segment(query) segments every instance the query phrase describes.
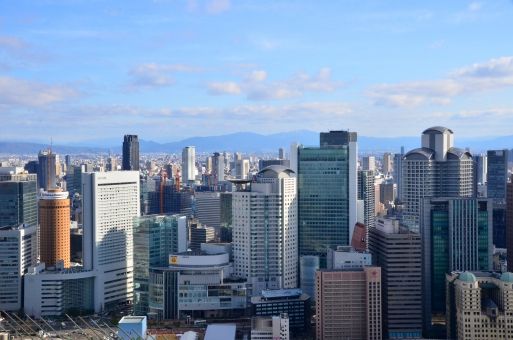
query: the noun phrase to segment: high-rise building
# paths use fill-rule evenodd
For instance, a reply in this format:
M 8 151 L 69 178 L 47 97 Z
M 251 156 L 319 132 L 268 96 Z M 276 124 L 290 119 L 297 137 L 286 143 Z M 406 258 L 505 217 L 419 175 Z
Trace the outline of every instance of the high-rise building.
M 448 308 L 446 315 L 447 329 L 447 339 L 513 339 L 513 334 L 513 292 L 513 273 L 507 272 L 501 274 L 492 272 L 466 272 L 453 272 L 446 275 Z
M 194 181 L 196 176 L 196 164 L 195 166 L 196 159 L 195 146 L 185 146 L 182 151 L 182 184 L 187 185 Z
M 328 249 L 327 256 L 327 269 L 331 270 L 344 269 L 350 269 L 361 268 L 365 266 L 372 266 L 372 255 L 368 252 L 359 252 L 350 246 L 339 246 L 334 249 Z
M 380 267 L 382 271 L 382 298 L 383 332 L 384 338 L 393 339 L 418 338 L 422 337 L 422 298 L 421 239 L 419 234 L 410 232 L 407 228 L 400 226 L 398 219 L 377 218 L 376 227 L 369 230 L 369 250 L 372 254 L 373 264 Z
M 326 266 L 326 252 L 329 247 L 349 244 L 354 226 L 357 221 L 357 136 L 356 132 L 338 131 L 332 131 L 320 134 L 320 147 L 306 147 L 300 146 L 297 150 L 299 233 L 299 255 L 315 255 L 321 258 L 321 268 Z M 291 153 L 291 160 L 295 157 Z
M 507 258 L 507 267 L 508 271 L 513 272 L 513 174 L 509 183 L 507 183 L 507 188 L 506 211 L 506 236 Z
M 16 227 L 22 224 L 37 227 L 37 177 L 35 174 L 19 173 L 7 173 L 0 170 L 0 227 L 11 226 Z
M 267 289 L 296 288 L 298 281 L 297 269 L 298 261 L 297 234 L 297 205 L 296 176 L 294 172 L 288 168 L 277 166 L 272 166 L 259 171 L 256 181 L 250 184 L 249 189 L 241 189 L 232 193 L 233 235 L 233 250 L 235 275 L 245 278 L 253 286 L 253 293 L 258 293 L 262 290 Z
M 422 135 L 422 147 L 408 152 L 402 160 L 402 174 L 401 193 L 400 197 L 405 205 L 403 209 L 403 222 L 414 232 L 419 232 L 419 228 L 422 200 L 425 197 L 475 197 L 474 179 L 474 163 L 471 154 L 467 151 L 453 147 L 454 136 L 452 130 L 444 127 L 432 127 L 424 131 Z
M 385 152 L 383 156 L 383 164 L 382 166 L 383 174 L 387 175 L 393 172 L 392 162 L 393 156 L 391 153 L 387 152 Z
M 506 248 L 506 188 L 508 177 L 508 158 L 509 150 L 505 149 L 503 150 L 489 150 L 487 153 L 487 180 L 486 189 L 487 197 L 493 200 L 493 244 L 498 248 Z
M 118 169 L 118 161 L 116 157 L 114 156 L 109 156 L 107 159 L 106 167 L 106 171 L 117 171 Z
M 195 206 L 195 210 L 194 214 L 201 224 L 218 229 L 220 228 L 221 224 L 221 193 L 217 192 L 206 191 L 202 192 L 197 190 L 194 194 Z
M 362 170 L 374 171 L 376 170 L 376 166 L 375 157 L 373 156 L 364 156 L 362 160 Z
M 370 170 L 358 170 L 358 200 L 363 200 L 364 204 L 363 220 L 357 222 L 363 223 L 367 228 L 367 230 L 374 227 L 375 219 L 375 178 L 374 171 Z
M 69 268 L 71 257 L 70 253 L 71 249 L 70 242 L 70 200 L 68 196 L 68 192 L 58 188 L 55 189 L 48 189 L 40 194 L 39 199 L 39 221 L 40 243 L 39 251 L 40 253 L 40 261 L 45 263 L 46 267 L 62 266 L 64 268 Z
M 382 340 L 381 289 L 381 268 L 372 266 L 349 270 L 321 270 L 316 272 L 316 339 L 331 340 L 350 339 Z
M 290 340 L 289 329 L 289 319 L 287 313 L 282 313 L 276 316 L 268 317 L 253 317 L 251 320 L 251 340 Z
M 225 159 L 224 155 L 217 152 L 215 152 L 212 158 L 212 167 L 213 185 L 217 185 L 225 180 Z
M 122 170 L 134 170 L 138 171 L 140 169 L 139 146 L 139 141 L 137 135 L 125 135 L 124 138 L 122 150 L 123 154 L 122 155 Z
M 149 291 L 149 270 L 153 267 L 166 267 L 169 263 L 169 254 L 174 253 L 182 252 L 187 250 L 187 242 L 186 217 L 179 215 L 148 215 L 134 219 L 134 235 L 133 239 L 134 245 L 134 315 L 146 315 L 149 311 L 148 299 Z
M 476 179 L 477 183 L 479 183 L 483 185 L 486 184 L 487 180 L 487 171 L 488 167 L 487 162 L 487 155 L 485 154 L 474 155 L 474 160 L 476 164 Z
M 37 262 L 37 230 L 36 225 L 21 224 L 17 226 L 0 226 L 0 310 L 5 311 L 19 311 L 23 306 L 23 277 L 30 266 L 34 266 Z
M 315 273 L 320 267 L 320 261 L 318 256 L 304 255 L 300 257 L 299 269 L 300 279 L 300 288 L 302 291 L 313 299 L 315 298 Z
M 140 201 L 139 192 L 140 188 L 138 171 L 117 171 L 119 172 L 87 173 L 82 173 L 83 193 L 83 228 L 84 232 L 83 265 L 86 270 L 94 270 L 97 274 L 94 284 L 95 300 L 95 310 L 109 311 L 130 304 L 133 299 L 133 228 L 134 218 L 140 216 Z
M 38 187 L 41 189 L 45 189 L 52 188 L 56 187 L 57 179 L 57 172 L 56 174 L 57 167 L 57 161 L 56 154 L 51 151 L 51 149 L 40 151 L 38 157 L 38 171 L 37 175 L 38 179 Z
M 235 163 L 235 173 L 237 177 L 238 178 L 243 179 L 247 178 L 250 170 L 250 164 L 249 159 L 242 159 L 240 160 L 236 160 Z
M 476 198 L 424 198 L 421 226 L 423 269 L 423 285 L 424 329 L 428 336 L 441 335 L 436 333 L 443 332 L 444 316 L 446 310 L 445 289 L 445 274 L 455 270 L 487 271 L 492 269 L 492 202 L 486 199 Z
M 404 154 L 404 147 L 401 147 L 401 152 L 398 154 L 394 154 L 393 169 L 393 175 L 394 183 L 396 184 L 397 188 L 397 198 L 398 198 L 400 202 L 402 199 L 401 195 L 402 185 L 402 169 L 403 165 L 402 165 Z
M 283 148 L 279 148 L 278 157 L 280 159 L 285 159 L 285 155 L 284 150 Z
M 213 242 L 215 239 L 215 228 L 201 225 L 195 220 L 189 220 L 189 249 L 193 251 L 197 251 L 201 250 L 201 244 L 204 243 Z

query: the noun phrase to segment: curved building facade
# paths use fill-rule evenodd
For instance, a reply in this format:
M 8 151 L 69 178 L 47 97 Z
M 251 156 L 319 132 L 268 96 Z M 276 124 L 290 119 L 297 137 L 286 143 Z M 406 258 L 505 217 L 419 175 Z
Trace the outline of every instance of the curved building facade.
M 68 268 L 70 264 L 70 201 L 68 197 L 68 192 L 62 191 L 62 189 L 57 188 L 48 190 L 42 192 L 39 199 L 39 214 L 40 236 L 40 260 L 45 263 L 47 267 L 51 267 L 56 266 L 59 261 L 63 261 L 64 268 Z

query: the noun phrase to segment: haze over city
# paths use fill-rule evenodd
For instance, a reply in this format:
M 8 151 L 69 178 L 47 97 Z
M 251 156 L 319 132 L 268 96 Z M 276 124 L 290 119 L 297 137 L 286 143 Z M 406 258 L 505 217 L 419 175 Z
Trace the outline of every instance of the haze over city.
M 209 136 L 245 131 L 272 133 L 306 129 L 320 131 L 336 128 L 349 129 L 365 136 L 417 136 L 428 125 L 449 125 L 460 137 L 511 135 L 513 90 L 513 45 L 509 42 L 513 24 L 513 3 L 509 1 L 354 1 L 332 2 L 300 1 L 163 0 L 130 2 L 72 1 L 5 1 L 0 7 L 0 139 L 65 143 L 121 136 L 128 132 L 138 134 L 144 139 L 165 142 L 196 136 Z

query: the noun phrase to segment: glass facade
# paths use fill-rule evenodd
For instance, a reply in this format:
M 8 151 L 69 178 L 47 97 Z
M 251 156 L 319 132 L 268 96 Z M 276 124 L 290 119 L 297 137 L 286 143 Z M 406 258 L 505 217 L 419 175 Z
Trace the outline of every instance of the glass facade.
M 36 175 L 7 175 L 5 176 L 0 176 L 0 227 L 5 226 L 17 226 L 21 224 L 25 224 L 33 226 L 37 225 L 37 192 Z
M 136 315 L 146 315 L 148 311 L 148 284 L 150 267 L 168 267 L 169 254 L 178 252 L 178 223 L 177 216 L 173 215 L 148 215 L 136 219 L 134 223 L 134 284 L 135 288 L 134 309 Z
M 325 146 L 321 148 L 298 148 L 298 185 L 299 203 L 298 207 L 299 223 L 299 255 L 318 255 L 321 259 L 321 266 L 325 265 L 327 247 L 349 244 L 349 215 L 349 148 L 346 144 L 337 146 Z

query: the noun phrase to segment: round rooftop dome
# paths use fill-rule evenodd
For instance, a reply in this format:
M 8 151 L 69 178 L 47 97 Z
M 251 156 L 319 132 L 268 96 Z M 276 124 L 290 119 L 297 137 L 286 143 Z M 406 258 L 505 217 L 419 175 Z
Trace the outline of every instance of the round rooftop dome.
M 445 127 L 439 126 L 433 126 L 435 127 L 431 127 L 425 130 L 424 130 L 423 134 L 443 134 L 447 132 L 451 134 L 453 134 L 453 131 L 450 129 Z
M 477 281 L 477 280 L 474 274 L 470 272 L 466 271 L 462 273 L 458 276 L 459 280 L 470 283 Z
M 285 177 L 294 177 L 295 175 L 294 171 L 289 168 L 286 167 L 281 165 L 271 165 L 267 167 L 266 167 L 258 172 L 258 175 L 264 177 L 278 178 Z
M 501 275 L 500 280 L 506 282 L 513 283 L 513 273 L 509 272 L 506 272 Z

